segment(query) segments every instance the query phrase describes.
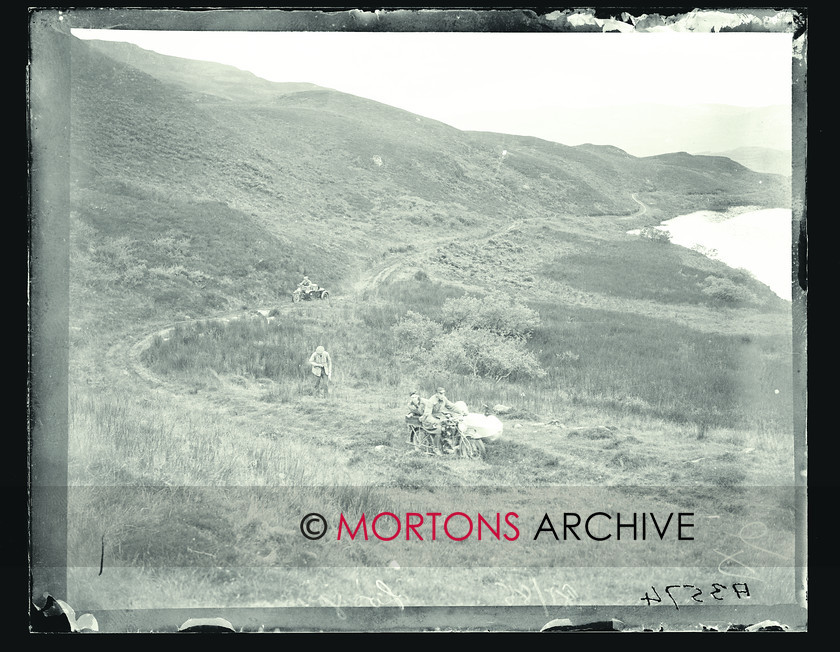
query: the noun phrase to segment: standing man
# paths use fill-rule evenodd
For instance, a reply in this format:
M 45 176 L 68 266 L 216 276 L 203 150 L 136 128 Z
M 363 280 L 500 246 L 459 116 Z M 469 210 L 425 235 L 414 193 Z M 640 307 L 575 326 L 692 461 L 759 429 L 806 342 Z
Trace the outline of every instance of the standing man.
M 316 376 L 314 391 L 315 395 L 319 395 L 323 386 L 324 395 L 329 396 L 329 382 L 332 371 L 332 364 L 330 354 L 326 352 L 323 346 L 318 346 L 311 355 L 308 362 L 311 366 L 312 373 Z

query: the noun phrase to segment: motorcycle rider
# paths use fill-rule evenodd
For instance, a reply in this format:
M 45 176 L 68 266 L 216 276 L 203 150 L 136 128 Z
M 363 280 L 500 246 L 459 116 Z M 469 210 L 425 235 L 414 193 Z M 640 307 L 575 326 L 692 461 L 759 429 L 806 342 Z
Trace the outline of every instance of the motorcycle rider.
M 426 409 L 426 404 L 425 400 L 421 398 L 419 392 L 415 391 L 410 394 L 410 401 L 408 405 L 408 412 L 407 416 L 411 416 L 422 417 Z
M 425 413 L 426 407 L 425 399 L 422 399 L 418 391 L 413 391 L 410 395 L 410 400 L 408 404 L 408 411 L 406 415 L 406 419 L 417 418 L 422 418 L 423 414 Z M 414 438 L 414 428 L 412 425 L 411 430 L 410 442 L 414 442 L 415 449 L 419 449 Z
M 438 387 L 435 394 L 426 401 L 426 409 L 420 420 L 423 425 L 433 433 L 434 447 L 434 451 L 436 455 L 442 455 L 441 449 L 442 431 L 442 424 L 447 415 L 452 412 L 456 412 L 461 414 L 465 414 L 459 407 L 447 399 L 444 387 Z
M 303 280 L 299 283 L 298 288 L 301 292 L 308 293 L 315 289 L 317 285 L 311 282 L 308 276 L 304 275 Z

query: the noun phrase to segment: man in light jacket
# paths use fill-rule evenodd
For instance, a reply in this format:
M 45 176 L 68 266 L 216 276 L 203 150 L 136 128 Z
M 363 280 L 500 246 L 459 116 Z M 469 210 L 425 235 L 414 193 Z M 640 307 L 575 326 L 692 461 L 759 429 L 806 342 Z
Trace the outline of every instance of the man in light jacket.
M 332 364 L 330 354 L 326 352 L 323 346 L 318 346 L 311 355 L 308 362 L 311 366 L 311 371 L 317 377 L 314 386 L 314 394 L 319 395 L 322 387 L 325 396 L 329 395 L 329 383 L 332 371 Z

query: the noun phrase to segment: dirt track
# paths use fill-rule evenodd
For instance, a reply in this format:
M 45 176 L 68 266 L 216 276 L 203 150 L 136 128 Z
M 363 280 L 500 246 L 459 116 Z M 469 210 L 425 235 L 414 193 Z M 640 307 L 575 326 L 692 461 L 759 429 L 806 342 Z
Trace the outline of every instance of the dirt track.
M 122 340 L 114 344 L 106 354 L 106 372 L 117 372 L 117 376 L 129 373 L 151 387 L 164 388 L 173 393 L 179 393 L 185 390 L 176 383 L 157 376 L 141 362 L 141 355 L 152 343 L 156 336 L 165 337 L 178 325 L 210 321 L 229 321 L 246 317 L 267 318 L 270 309 L 265 308 L 260 310 L 244 310 L 219 314 L 196 320 L 186 320 L 169 324 L 140 335 L 127 342 Z M 565 301 L 577 305 L 600 308 L 622 312 L 642 312 L 648 316 L 655 315 L 702 330 L 717 332 L 732 330 L 735 311 L 719 315 L 708 314 L 701 318 L 696 311 L 677 305 L 666 305 L 638 300 L 628 301 L 615 296 L 608 296 L 582 292 L 570 287 L 559 288 Z M 417 263 L 438 247 L 452 241 L 447 237 L 428 241 L 421 247 L 409 253 L 395 254 L 396 259 L 389 259 L 370 269 L 354 286 L 351 294 L 346 296 L 330 296 L 330 304 L 338 308 L 356 298 L 360 299 L 371 294 L 402 270 Z M 741 325 L 745 333 L 772 330 L 775 320 L 753 315 Z M 483 237 L 487 239 L 506 234 L 522 225 L 522 220 L 515 220 L 502 228 Z M 648 207 L 633 194 L 632 199 L 641 206 L 636 216 L 646 213 Z M 290 300 L 276 308 L 283 313 L 290 311 L 294 305 Z
M 630 197 L 641 207 L 630 217 L 637 217 L 647 213 L 648 208 L 647 205 L 642 202 L 637 198 L 635 192 Z
M 267 424 L 287 409 L 259 399 L 265 389 L 254 383 L 244 387 L 230 382 L 211 371 L 220 383 L 216 391 L 197 391 L 174 380 L 156 375 L 141 360 L 143 352 L 150 347 L 157 336 L 167 338 L 177 326 L 212 321 L 228 322 L 238 319 L 268 319 L 269 309 L 255 310 L 251 309 L 224 313 L 194 320 L 190 319 L 154 327 L 150 332 L 139 332 L 115 342 L 106 352 L 102 361 L 101 378 L 104 384 L 129 384 L 133 392 L 148 391 L 151 397 L 160 392 L 181 401 L 191 409 L 218 415 L 222 420 L 235 419 L 241 426 L 256 427 L 264 420 Z M 701 314 L 689 307 L 625 300 L 620 297 L 583 293 L 570 287 L 562 289 L 562 300 L 575 305 L 595 307 L 622 312 L 640 312 L 687 325 L 695 329 L 719 332 L 741 328 L 746 333 L 773 330 L 772 319 L 754 315 L 738 317 L 735 310 L 720 314 L 712 313 Z M 347 296 L 334 295 L 329 299 L 331 309 L 342 309 L 350 306 L 354 299 L 363 299 L 405 269 L 410 268 L 448 240 L 442 239 L 427 242 L 423 247 L 406 254 L 399 254 L 370 269 Z M 556 444 L 556 431 L 565 427 L 538 423 L 522 423 L 516 432 L 518 441 L 527 440 L 529 446 L 549 451 Z M 481 483 L 475 469 L 471 466 L 451 470 L 457 481 Z M 280 318 L 300 306 L 289 299 L 276 307 Z M 515 221 L 485 238 L 502 235 L 520 226 L 523 222 Z M 347 395 L 338 402 L 360 398 L 352 388 L 342 388 Z M 407 453 L 401 448 L 394 448 L 389 455 Z M 383 458 L 382 469 L 386 472 L 390 462 Z M 394 432 L 400 432 L 400 423 L 394 422 Z M 505 423 L 506 432 L 514 427 L 514 423 Z
M 256 382 L 243 386 L 229 382 L 227 378 L 211 371 L 220 385 L 216 391 L 197 390 L 172 379 L 156 374 L 142 362 L 143 353 L 152 345 L 156 337 L 167 339 L 178 326 L 216 321 L 229 322 L 240 319 L 269 319 L 269 308 L 236 311 L 159 325 L 151 330 L 121 337 L 108 348 L 100 360 L 101 383 L 106 386 L 127 386 L 134 395 L 146 395 L 153 404 L 156 396 L 182 401 L 185 408 L 190 411 L 196 410 L 239 425 L 243 431 L 250 431 L 276 422 L 279 414 L 301 408 L 295 406 L 283 407 L 260 399 L 264 388 L 257 386 Z M 329 300 L 330 309 L 341 309 L 350 305 L 352 301 L 373 293 L 401 270 L 414 264 L 436 248 L 451 240 L 442 238 L 428 243 L 422 248 L 386 261 L 370 270 L 354 287 L 351 294 L 344 296 L 332 296 Z M 393 447 L 385 446 L 368 463 L 379 467 L 385 476 L 394 463 L 394 456 L 404 456 L 412 451 L 401 445 L 402 421 L 395 421 Z M 446 475 L 450 482 L 472 484 L 481 483 L 481 468 L 487 468 L 487 462 L 472 460 L 469 464 L 457 463 L 453 460 Z M 271 308 L 280 312 L 275 318 L 280 318 L 301 306 L 289 300 Z M 520 222 L 516 221 L 488 236 L 500 235 L 518 226 Z M 344 386 L 341 390 L 355 397 L 356 391 Z M 299 425 L 305 429 L 307 424 L 304 418 Z

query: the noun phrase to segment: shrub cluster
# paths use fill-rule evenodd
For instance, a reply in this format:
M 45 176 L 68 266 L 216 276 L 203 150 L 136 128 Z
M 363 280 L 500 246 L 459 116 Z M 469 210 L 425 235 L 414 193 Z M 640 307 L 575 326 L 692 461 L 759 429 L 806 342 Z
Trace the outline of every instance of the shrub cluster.
M 667 244 L 671 242 L 671 236 L 669 231 L 649 226 L 645 226 L 640 231 L 639 236 L 653 241 Z
M 444 331 L 443 326 L 434 320 L 413 311 L 409 310 L 403 319 L 392 327 L 392 331 L 406 352 L 413 356 L 432 350 L 443 335 Z
M 754 301 L 755 297 L 749 289 L 738 285 L 730 279 L 711 275 L 706 277 L 701 285 L 703 294 L 724 303 L 730 304 L 743 303 L 748 303 Z
M 491 296 L 480 298 L 465 296 L 457 299 L 446 299 L 441 309 L 441 322 L 446 329 L 450 330 L 458 328 L 485 329 L 502 337 L 527 338 L 540 323 L 539 313 L 504 296 Z
M 410 311 L 391 329 L 403 352 L 413 361 L 436 369 L 495 380 L 533 378 L 547 375 L 533 354 L 525 346 L 533 331 L 540 323 L 539 313 L 504 296 L 489 296 L 480 299 L 466 295 L 457 299 L 450 298 L 444 302 L 437 320 Z

